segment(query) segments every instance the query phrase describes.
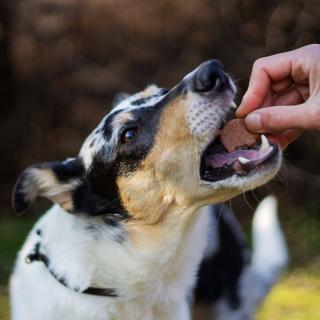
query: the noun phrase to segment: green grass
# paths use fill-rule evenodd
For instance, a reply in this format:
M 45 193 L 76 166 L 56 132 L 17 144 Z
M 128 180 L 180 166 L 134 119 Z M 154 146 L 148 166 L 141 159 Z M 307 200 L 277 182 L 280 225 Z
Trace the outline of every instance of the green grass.
M 12 270 L 17 253 L 17 252 L 23 243 L 28 233 L 31 229 L 37 217 L 28 218 L 24 217 L 15 217 L 13 218 L 5 217 L 0 219 L 0 320 L 9 320 L 9 303 L 7 287 L 8 277 Z
M 284 278 L 275 286 L 270 294 L 264 302 L 257 316 L 257 320 L 280 320 L 284 319 L 297 320 L 320 320 L 320 257 L 318 261 L 303 269 L 298 269 L 294 270 Z
M 7 291 L 5 288 L 0 286 L 0 319 L 3 320 L 9 320 L 9 301 Z
M 319 205 L 313 211 L 308 208 L 296 208 L 294 211 L 289 208 L 280 212 L 280 216 L 284 230 L 289 249 L 291 270 L 273 289 L 262 305 L 257 316 L 257 320 L 278 320 L 282 319 L 299 320 L 320 320 L 320 221 L 319 216 L 313 212 L 319 212 Z
M 17 252 L 23 243 L 28 233 L 31 229 L 33 225 L 36 220 L 36 217 L 31 218 L 19 217 L 11 218 L 8 217 L 0 219 L 0 285 L 6 285 L 7 280 L 10 273 L 12 269 Z

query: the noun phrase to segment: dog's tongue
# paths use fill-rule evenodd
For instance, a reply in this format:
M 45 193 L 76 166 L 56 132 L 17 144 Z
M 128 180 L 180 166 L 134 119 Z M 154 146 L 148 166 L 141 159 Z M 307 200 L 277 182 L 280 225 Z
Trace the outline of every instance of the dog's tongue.
M 253 166 L 265 161 L 271 153 L 273 149 L 264 135 L 255 134 L 248 131 L 245 126 L 243 119 L 233 119 L 228 122 L 220 132 L 220 141 L 227 151 L 210 153 L 206 158 L 206 163 L 212 167 L 217 168 L 227 165 L 234 165 L 238 172 L 244 166 Z
M 220 132 L 220 140 L 222 144 L 227 150 L 229 152 L 235 151 L 238 147 L 248 147 L 252 146 L 256 144 L 260 141 L 260 134 L 255 134 L 247 130 L 243 119 L 233 119 L 225 124 L 224 128 Z

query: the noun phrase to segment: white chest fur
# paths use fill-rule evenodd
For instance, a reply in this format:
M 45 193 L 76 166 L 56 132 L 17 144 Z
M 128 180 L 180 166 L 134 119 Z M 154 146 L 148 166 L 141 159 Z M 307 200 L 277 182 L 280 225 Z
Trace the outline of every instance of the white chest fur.
M 37 224 L 29 236 L 26 243 L 20 253 L 11 283 L 13 320 L 62 319 L 104 319 L 189 319 L 187 296 L 195 281 L 195 276 L 205 248 L 208 222 L 208 214 L 205 209 L 202 213 L 193 213 L 185 225 L 178 228 L 174 224 L 166 223 L 161 229 L 159 240 L 143 238 L 143 244 L 136 245 L 128 233 L 126 241 L 114 241 L 119 235 L 117 230 L 105 226 L 93 231 L 84 228 L 84 221 L 65 212 L 58 206 L 53 206 Z M 67 281 L 68 285 L 83 290 L 90 286 L 116 289 L 119 298 L 99 297 L 76 293 L 64 287 L 52 276 L 41 262 L 25 264 L 25 258 L 39 241 L 50 261 L 50 267 Z M 41 237 L 34 231 L 41 230 Z

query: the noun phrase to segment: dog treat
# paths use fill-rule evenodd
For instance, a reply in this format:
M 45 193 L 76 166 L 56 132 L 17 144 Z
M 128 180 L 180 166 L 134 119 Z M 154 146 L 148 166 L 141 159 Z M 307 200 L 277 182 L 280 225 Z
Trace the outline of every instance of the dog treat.
M 260 135 L 248 131 L 245 125 L 244 119 L 233 119 L 225 124 L 223 128 L 220 133 L 220 139 L 223 146 L 230 152 L 234 151 L 236 148 L 244 146 L 251 146 L 257 143 L 260 139 Z

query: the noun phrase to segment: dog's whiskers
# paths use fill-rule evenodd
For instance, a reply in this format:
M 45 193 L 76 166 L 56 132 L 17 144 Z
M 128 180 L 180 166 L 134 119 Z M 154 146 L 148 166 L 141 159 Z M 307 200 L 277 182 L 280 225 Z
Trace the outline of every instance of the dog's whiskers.
M 221 217 L 224 205 L 225 205 L 225 202 L 222 202 L 219 212 L 217 216 L 217 220 L 215 225 L 215 229 L 219 228 L 218 227 L 219 221 Z
M 252 210 L 254 210 L 254 209 L 247 199 L 245 195 L 245 192 L 242 192 L 242 195 L 244 200 L 248 207 Z
M 255 190 L 251 190 L 251 193 L 252 195 L 256 201 L 257 202 L 259 202 L 259 200 L 255 193 Z

